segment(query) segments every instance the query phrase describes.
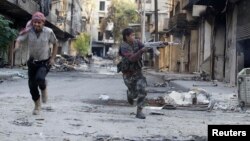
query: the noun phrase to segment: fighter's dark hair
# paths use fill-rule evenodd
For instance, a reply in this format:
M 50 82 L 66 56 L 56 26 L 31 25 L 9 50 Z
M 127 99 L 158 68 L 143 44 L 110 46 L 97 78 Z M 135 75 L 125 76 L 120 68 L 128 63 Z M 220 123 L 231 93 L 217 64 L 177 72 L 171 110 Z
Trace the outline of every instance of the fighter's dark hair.
M 134 34 L 134 30 L 130 28 L 125 28 L 122 32 L 123 37 L 123 41 L 127 42 L 125 41 L 127 41 L 126 36 L 128 36 L 132 34 L 133 32 Z

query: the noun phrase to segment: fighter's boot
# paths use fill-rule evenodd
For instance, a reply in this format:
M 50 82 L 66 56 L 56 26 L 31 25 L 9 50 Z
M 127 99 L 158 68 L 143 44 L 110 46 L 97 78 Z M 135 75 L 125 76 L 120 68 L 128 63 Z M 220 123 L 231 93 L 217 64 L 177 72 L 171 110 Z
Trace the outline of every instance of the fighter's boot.
M 48 97 L 48 95 L 47 88 L 43 89 L 45 90 L 41 90 L 42 96 L 42 101 L 43 103 L 47 103 Z
M 40 114 L 41 106 L 40 97 L 38 100 L 34 102 L 35 106 L 34 110 L 33 111 L 33 115 L 39 115 Z
M 137 110 L 136 118 L 143 119 L 145 119 L 146 118 L 144 114 L 142 112 L 142 108 L 140 107 L 138 107 Z
M 129 90 L 127 90 L 127 99 L 129 104 L 132 105 L 134 104 L 134 100 L 130 97 L 129 92 Z

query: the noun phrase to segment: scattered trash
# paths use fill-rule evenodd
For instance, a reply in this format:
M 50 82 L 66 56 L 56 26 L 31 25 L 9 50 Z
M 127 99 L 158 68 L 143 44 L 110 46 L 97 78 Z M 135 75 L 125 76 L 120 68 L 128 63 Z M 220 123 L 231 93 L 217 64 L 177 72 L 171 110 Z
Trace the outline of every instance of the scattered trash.
M 72 56 L 64 54 L 65 55 L 57 55 L 55 59 L 55 63 L 52 67 L 52 70 L 61 71 L 74 71 L 78 69 L 79 70 L 81 69 L 86 70 L 86 64 L 88 64 L 91 62 L 88 59 L 82 56 Z
M 39 119 L 34 119 L 40 121 L 46 120 L 43 118 L 37 118 Z
M 106 101 L 110 99 L 111 98 L 107 95 L 100 95 L 99 98 L 101 100 Z
M 166 104 L 161 108 L 164 109 L 173 110 L 177 108 L 175 105 Z
M 40 138 L 44 138 L 44 136 L 42 132 L 40 132 L 39 135 Z
M 155 98 L 157 99 L 147 99 L 146 102 L 148 105 L 153 106 L 162 106 L 166 103 L 165 102 L 164 98 L 160 96 L 160 97 Z
M 22 78 L 25 78 L 25 76 L 19 72 L 15 75 Z
M 169 94 L 167 94 L 163 97 L 160 96 L 155 99 L 152 99 L 146 100 L 146 103 L 150 106 L 145 107 L 146 109 L 155 110 L 167 109 L 170 110 L 181 109 L 197 111 L 211 111 L 213 108 L 215 104 L 215 101 L 210 100 L 210 94 L 209 94 L 204 90 L 199 88 L 195 88 L 188 92 L 179 92 L 173 91 Z
M 219 110 L 221 110 L 225 112 L 240 112 L 245 111 L 245 109 L 241 107 L 240 102 L 239 104 L 238 98 L 236 94 L 232 94 L 225 102 L 216 102 L 214 105 L 214 109 Z
M 207 111 L 210 112 L 214 109 L 215 103 L 216 103 L 215 100 L 210 100 Z
M 193 84 L 194 87 L 215 87 L 219 85 L 215 83 L 214 83 L 210 84 Z
M 173 91 L 169 94 L 165 95 L 164 99 L 166 104 L 175 105 L 180 105 L 184 106 L 186 105 L 203 104 L 209 104 L 210 95 L 208 93 L 201 89 L 197 89 L 197 88 L 188 92 L 178 93 L 180 92 Z
M 164 113 L 156 112 L 150 112 L 150 115 L 166 115 Z
M 13 124 L 20 126 L 32 126 L 33 123 L 28 121 L 28 119 L 24 118 L 20 118 L 15 120 L 14 119 Z
M 162 107 L 158 107 L 150 106 L 145 106 L 145 109 L 156 110 L 162 110 Z M 135 114 L 135 113 L 134 112 L 134 114 Z
M 95 137 L 95 141 L 111 141 L 112 139 L 113 138 L 109 135 L 98 135 Z
M 48 112 L 55 112 L 55 110 L 50 106 L 46 106 L 48 107 L 42 107 L 42 110 L 44 110 Z
M 79 136 L 84 135 L 84 132 L 78 130 L 76 131 L 71 130 L 69 131 L 63 131 L 63 133 L 71 135 L 74 135 Z
M 155 82 L 154 87 L 166 87 L 167 86 L 166 83 L 156 83 Z

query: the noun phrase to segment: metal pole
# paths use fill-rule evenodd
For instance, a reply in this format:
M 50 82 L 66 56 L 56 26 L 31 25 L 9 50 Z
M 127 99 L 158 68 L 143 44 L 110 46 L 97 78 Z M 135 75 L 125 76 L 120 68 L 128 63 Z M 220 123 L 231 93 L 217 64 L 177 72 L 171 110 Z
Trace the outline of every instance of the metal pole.
M 75 35 L 73 33 L 74 30 L 73 29 L 73 22 L 74 18 L 73 20 L 74 12 L 74 0 L 70 1 L 72 2 L 71 5 L 71 26 L 70 30 L 71 34 Z
M 156 41 L 160 40 L 158 38 L 158 0 L 155 0 L 155 41 Z
M 142 13 L 143 11 L 142 18 L 142 43 L 145 43 L 145 0 L 143 0 L 143 8 Z

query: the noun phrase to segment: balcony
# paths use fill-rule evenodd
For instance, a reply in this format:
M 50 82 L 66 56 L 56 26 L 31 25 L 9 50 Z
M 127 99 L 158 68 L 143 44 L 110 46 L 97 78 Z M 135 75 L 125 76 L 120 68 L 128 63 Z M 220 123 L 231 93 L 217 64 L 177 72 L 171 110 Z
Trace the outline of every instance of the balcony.
M 215 9 L 219 11 L 222 11 L 224 9 L 227 2 L 227 0 L 183 0 L 183 5 L 182 9 L 189 10 L 191 10 L 193 7 L 193 5 L 202 5 L 211 6 Z M 234 1 L 239 1 L 237 0 L 231 0 Z
M 183 5 L 182 9 L 189 10 L 191 10 L 193 6 L 194 5 L 201 0 L 183 0 Z
M 0 13 L 18 21 L 25 25 L 27 20 L 28 21 L 31 17 L 31 15 L 34 11 L 38 11 L 39 7 L 39 6 L 35 1 L 31 0 L 21 1 L 23 0 L 1 0 L 0 5 Z
M 186 13 L 180 13 L 176 15 L 175 15 L 169 19 L 169 23 L 168 30 L 171 30 L 169 31 L 176 29 L 182 29 L 186 28 L 187 24 L 186 15 Z
M 37 3 L 36 0 L 1 0 L 0 5 L 0 12 L 1 14 L 6 16 L 10 18 L 9 19 L 15 22 L 18 27 L 23 27 L 25 26 L 27 21 L 31 19 L 32 14 L 36 11 L 39 11 L 40 7 Z M 66 38 L 71 37 L 69 38 L 75 37 L 70 34 L 60 29 L 55 25 L 56 15 L 53 15 L 53 18 L 50 14 L 47 18 L 46 26 L 47 26 L 53 29 L 55 33 L 58 38 Z M 53 20 L 54 18 L 54 22 Z

